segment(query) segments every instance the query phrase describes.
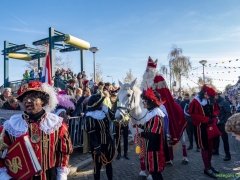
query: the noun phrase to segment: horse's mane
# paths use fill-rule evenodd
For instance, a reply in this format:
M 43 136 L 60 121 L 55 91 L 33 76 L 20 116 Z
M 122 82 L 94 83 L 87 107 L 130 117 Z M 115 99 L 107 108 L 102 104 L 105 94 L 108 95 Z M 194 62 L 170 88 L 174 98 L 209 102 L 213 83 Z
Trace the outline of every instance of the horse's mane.
M 122 94 L 125 90 L 126 88 L 130 88 L 131 86 L 131 84 L 130 83 L 126 83 L 122 85 L 119 91 L 119 94 Z M 136 85 L 134 85 L 132 89 L 136 95 L 139 95 L 139 98 L 142 92 L 138 86 Z

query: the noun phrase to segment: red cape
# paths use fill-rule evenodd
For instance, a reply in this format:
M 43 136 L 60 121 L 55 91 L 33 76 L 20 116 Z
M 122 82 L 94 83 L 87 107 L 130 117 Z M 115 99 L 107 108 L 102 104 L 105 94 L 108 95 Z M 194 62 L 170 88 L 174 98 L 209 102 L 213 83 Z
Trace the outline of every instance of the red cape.
M 169 122 L 169 127 L 171 139 L 171 145 L 175 145 L 180 139 L 187 124 L 186 119 L 184 113 L 182 109 L 174 100 L 168 88 L 164 78 L 163 77 L 159 75 L 154 78 L 154 81 L 153 90 L 157 91 L 160 95 L 163 103 L 166 108 L 168 114 Z

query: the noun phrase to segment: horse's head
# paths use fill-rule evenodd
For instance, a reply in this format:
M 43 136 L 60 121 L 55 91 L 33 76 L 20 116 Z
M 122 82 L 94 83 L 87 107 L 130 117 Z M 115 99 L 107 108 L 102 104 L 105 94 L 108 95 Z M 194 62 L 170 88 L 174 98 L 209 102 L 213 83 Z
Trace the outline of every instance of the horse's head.
M 121 120 L 128 114 L 137 106 L 139 106 L 140 100 L 140 96 L 141 92 L 139 88 L 137 87 L 136 82 L 137 79 L 136 79 L 130 83 L 126 83 L 124 84 L 120 81 L 119 80 L 120 90 L 118 94 L 118 105 L 117 110 L 115 114 L 115 118 L 119 121 Z

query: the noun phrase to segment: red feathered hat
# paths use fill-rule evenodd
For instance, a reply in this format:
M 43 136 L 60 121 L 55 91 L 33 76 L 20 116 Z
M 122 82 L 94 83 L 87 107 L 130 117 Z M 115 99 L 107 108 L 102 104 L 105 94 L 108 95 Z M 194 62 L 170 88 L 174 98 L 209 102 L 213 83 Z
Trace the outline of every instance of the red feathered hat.
M 41 87 L 43 83 L 41 82 L 30 82 L 28 83 L 23 85 L 19 88 L 17 92 L 18 96 L 18 98 L 24 94 L 29 91 L 43 91 L 41 88 Z
M 157 58 L 154 62 L 150 56 L 149 55 L 148 61 L 147 68 L 156 68 L 157 67 L 157 63 L 158 62 Z
M 46 83 L 38 82 L 34 81 L 23 85 L 19 88 L 17 92 L 18 96 L 17 99 L 22 99 L 22 97 L 27 93 L 25 92 L 34 91 L 43 92 L 49 95 L 50 96 L 48 104 L 45 105 L 44 108 L 47 112 L 52 112 L 50 111 L 54 110 L 58 103 L 57 96 L 56 98 L 56 93 L 53 87 Z
M 215 90 L 213 88 L 209 87 L 205 84 L 204 84 L 201 89 L 202 90 L 205 92 L 208 92 L 206 93 L 210 96 L 215 96 L 216 94 Z
M 160 106 L 161 104 L 159 100 L 154 93 L 154 92 L 151 88 L 147 88 L 147 90 L 143 90 L 144 93 L 147 98 L 153 101 L 156 105 Z

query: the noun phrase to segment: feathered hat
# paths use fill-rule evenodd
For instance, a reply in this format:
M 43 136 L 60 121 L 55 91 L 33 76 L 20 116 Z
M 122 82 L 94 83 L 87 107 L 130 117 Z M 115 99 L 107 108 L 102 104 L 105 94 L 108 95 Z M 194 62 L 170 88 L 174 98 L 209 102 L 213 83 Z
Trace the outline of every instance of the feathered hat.
M 150 56 L 149 55 L 147 66 L 147 68 L 156 68 L 157 66 L 158 59 L 157 58 L 154 62 Z
M 147 90 L 143 90 L 143 92 L 146 98 L 152 100 L 150 101 L 154 101 L 152 102 L 158 106 L 162 105 L 161 104 L 159 99 L 151 88 L 147 88 Z
M 215 90 L 213 88 L 209 87 L 205 84 L 204 84 L 201 89 L 202 91 L 207 92 L 208 95 L 211 96 L 215 96 L 216 94 Z
M 57 94 L 58 104 L 58 106 L 61 106 L 67 109 L 71 109 L 75 110 L 75 106 L 73 102 L 72 103 L 73 99 L 75 98 L 69 95 L 63 93 L 65 92 L 61 91 Z
M 56 93 L 53 87 L 46 83 L 38 82 L 34 81 L 23 85 L 19 88 L 17 92 L 18 96 L 17 99 L 22 99 L 24 96 L 26 92 L 33 91 L 43 92 L 49 95 L 50 96 L 48 104 L 45 105 L 44 108 L 46 112 L 50 112 L 54 110 L 56 107 L 58 103 L 57 96 L 56 98 Z

